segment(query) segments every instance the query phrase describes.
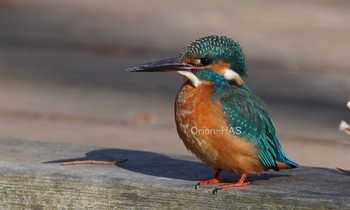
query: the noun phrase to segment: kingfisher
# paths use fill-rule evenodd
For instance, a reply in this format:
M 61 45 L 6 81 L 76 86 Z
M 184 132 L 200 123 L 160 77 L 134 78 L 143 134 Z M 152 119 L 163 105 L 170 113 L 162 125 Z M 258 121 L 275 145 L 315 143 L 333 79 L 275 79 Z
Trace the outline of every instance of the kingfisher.
M 264 102 L 258 97 L 252 93 L 242 78 L 247 75 L 247 62 L 241 46 L 234 40 L 225 36 L 212 35 L 195 40 L 182 50 L 179 57 L 142 64 L 126 69 L 130 72 L 177 72 L 185 77 L 185 81 L 177 95 L 175 102 L 175 121 L 178 134 L 189 151 L 215 171 L 215 175 L 211 179 L 199 182 L 195 185 L 195 189 L 201 186 L 225 182 L 218 176 L 224 170 L 240 175 L 238 182 L 222 184 L 213 190 L 214 195 L 221 189 L 248 186 L 249 182 L 245 181 L 248 175 L 258 175 L 270 169 L 275 170 L 297 168 L 299 165 L 288 158 L 282 148 L 280 143 L 270 114 Z

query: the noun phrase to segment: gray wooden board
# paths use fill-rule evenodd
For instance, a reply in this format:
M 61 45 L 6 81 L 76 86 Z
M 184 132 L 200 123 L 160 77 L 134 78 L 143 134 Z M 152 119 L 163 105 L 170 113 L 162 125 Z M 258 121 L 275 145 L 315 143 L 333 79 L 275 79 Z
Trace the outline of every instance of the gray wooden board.
M 264 208 L 271 209 L 312 208 L 319 209 L 338 208 L 345 209 L 350 208 L 350 176 L 334 169 L 307 167 L 277 172 L 270 171 L 258 176 L 249 176 L 252 183 L 249 187 L 222 190 L 216 195 L 212 195 L 212 190 L 218 185 L 206 186 L 194 191 L 194 186 L 198 181 L 209 178 L 213 175 L 213 171 L 204 164 L 189 156 L 174 156 L 141 151 L 136 151 L 113 148 L 103 148 L 75 145 L 46 143 L 26 140 L 2 139 L 0 143 L 0 203 L 1 209 L 78 209 L 151 208 L 188 208 L 193 209 L 226 208 Z M 81 159 L 106 160 L 117 160 L 128 159 L 128 161 L 113 166 L 93 165 L 83 165 L 61 166 L 61 162 Z M 226 172 L 221 176 L 233 181 L 239 176 Z

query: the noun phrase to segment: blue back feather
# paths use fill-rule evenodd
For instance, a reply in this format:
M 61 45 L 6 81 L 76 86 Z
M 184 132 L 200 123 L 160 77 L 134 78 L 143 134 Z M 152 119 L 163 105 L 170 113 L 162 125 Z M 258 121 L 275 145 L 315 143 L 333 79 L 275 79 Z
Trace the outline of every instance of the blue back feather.
M 288 159 L 280 144 L 270 115 L 267 108 L 262 100 L 246 89 L 234 86 L 224 88 L 223 91 L 215 94 L 215 98 L 221 102 L 224 114 L 227 118 L 228 123 L 231 128 L 240 127 L 241 132 L 240 137 L 254 144 L 258 147 L 260 160 L 265 167 L 271 168 L 278 170 L 276 160 L 280 162 L 286 163 L 294 167 L 298 167 L 298 164 L 295 163 Z
M 254 144 L 258 147 L 260 161 L 265 167 L 279 170 L 275 160 L 285 163 L 297 168 L 299 165 L 288 159 L 280 144 L 270 115 L 266 106 L 263 101 L 251 92 L 247 86 L 240 87 L 225 80 L 221 75 L 214 71 L 207 69 L 196 72 L 196 76 L 203 80 L 212 81 L 214 84 L 213 95 L 212 99 L 221 103 L 225 117 L 226 116 L 228 125 L 233 129 L 240 127 L 241 132 L 239 137 Z

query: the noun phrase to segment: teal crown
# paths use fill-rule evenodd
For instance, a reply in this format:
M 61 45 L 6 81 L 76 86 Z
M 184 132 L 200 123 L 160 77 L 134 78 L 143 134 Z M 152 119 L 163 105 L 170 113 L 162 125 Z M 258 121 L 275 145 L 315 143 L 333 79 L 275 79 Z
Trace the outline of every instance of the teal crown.
M 246 76 L 247 72 L 247 64 L 246 59 L 241 46 L 235 41 L 225 36 L 218 36 L 214 35 L 198 39 L 189 44 L 187 47 L 182 50 L 181 55 L 182 58 L 193 58 L 195 59 L 206 58 L 210 60 L 212 64 L 218 63 L 221 60 L 230 64 L 231 65 L 231 69 L 238 73 L 238 74 L 242 76 Z

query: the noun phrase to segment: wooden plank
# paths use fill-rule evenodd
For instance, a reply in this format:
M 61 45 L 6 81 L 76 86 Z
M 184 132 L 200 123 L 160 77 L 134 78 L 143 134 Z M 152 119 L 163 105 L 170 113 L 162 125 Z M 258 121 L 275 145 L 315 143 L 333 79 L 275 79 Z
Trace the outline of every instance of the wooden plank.
M 4 209 L 94 209 L 145 208 L 185 208 L 196 209 L 223 208 L 227 209 L 244 208 L 290 209 L 295 208 L 312 208 L 317 209 L 340 208 L 350 208 L 350 176 L 337 170 L 324 168 L 303 167 L 293 170 L 286 170 L 279 172 L 268 172 L 262 175 L 249 177 L 253 184 L 248 187 L 219 191 L 217 195 L 211 195 L 212 189 L 216 186 L 206 186 L 194 191 L 194 185 L 199 181 L 212 176 L 212 171 L 203 164 L 191 157 L 175 156 L 147 152 L 118 149 L 90 147 L 78 145 L 56 144 L 29 141 L 0 139 L 0 206 Z M 115 161 L 128 159 L 128 161 L 111 166 L 105 165 L 81 165 L 61 166 L 61 162 L 82 159 L 89 159 L 101 161 Z M 239 177 L 229 173 L 222 175 L 230 180 L 234 180 Z

